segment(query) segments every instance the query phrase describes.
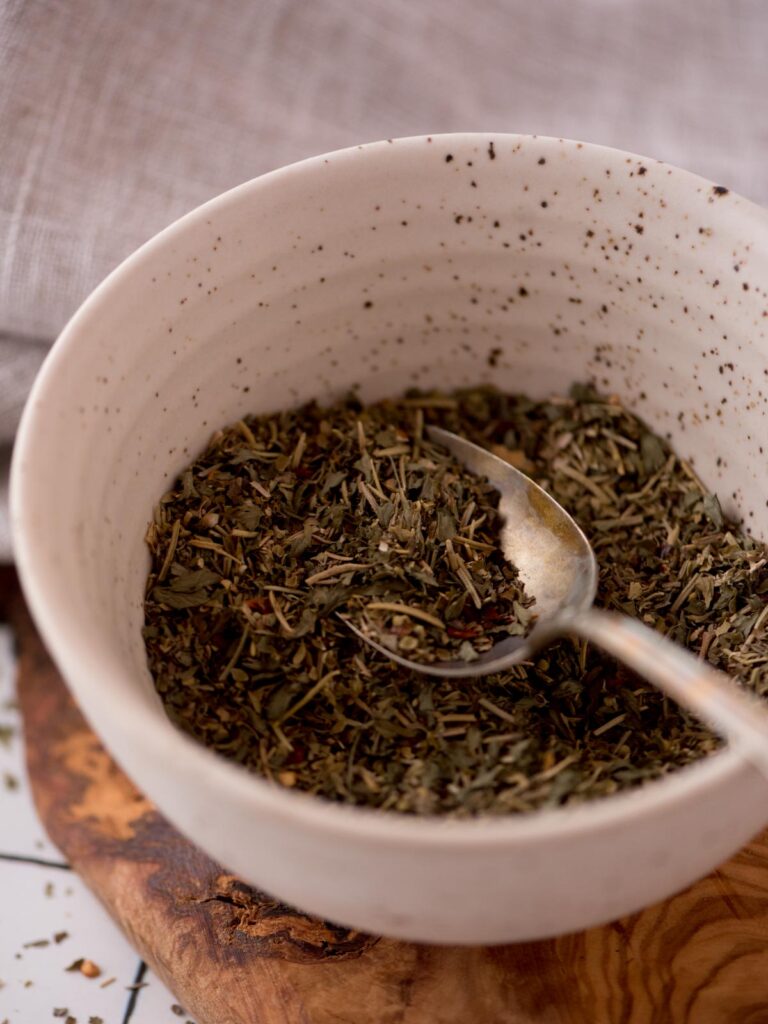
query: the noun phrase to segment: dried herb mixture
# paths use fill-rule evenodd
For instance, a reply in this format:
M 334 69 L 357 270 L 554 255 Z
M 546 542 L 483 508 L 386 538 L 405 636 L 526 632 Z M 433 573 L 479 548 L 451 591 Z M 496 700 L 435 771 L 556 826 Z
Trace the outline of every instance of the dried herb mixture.
M 171 719 L 199 741 L 277 783 L 340 801 L 416 814 L 504 814 L 581 801 L 630 787 L 701 757 L 720 745 L 707 728 L 601 652 L 577 640 L 563 639 L 539 653 L 533 661 L 492 677 L 453 682 L 412 674 L 360 643 L 335 612 L 367 617 L 392 647 L 431 660 L 473 656 L 504 632 L 525 632 L 536 609 L 495 547 L 495 492 L 424 439 L 424 423 L 436 423 L 489 447 L 534 477 L 574 515 L 593 543 L 601 569 L 598 603 L 638 617 L 699 653 L 761 695 L 768 691 L 768 577 L 765 548 L 725 520 L 715 496 L 706 492 L 691 468 L 635 416 L 587 387 L 575 387 L 570 397 L 538 402 L 485 389 L 408 398 L 362 408 L 353 398 L 325 410 L 317 406 L 245 420 L 219 433 L 158 506 L 146 537 L 153 557 L 146 597 L 145 643 L 156 686 Z

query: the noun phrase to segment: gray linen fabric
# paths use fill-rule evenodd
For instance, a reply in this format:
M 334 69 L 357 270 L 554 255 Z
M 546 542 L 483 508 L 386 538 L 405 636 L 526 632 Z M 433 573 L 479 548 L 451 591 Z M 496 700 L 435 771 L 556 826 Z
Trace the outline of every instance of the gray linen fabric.
M 690 168 L 759 201 L 768 201 L 768 4 L 759 0 L 357 0 L 4 0 L 0 2 L 0 444 L 10 443 L 24 397 L 44 350 L 91 288 L 142 241 L 199 202 L 262 172 L 308 155 L 376 138 L 457 130 L 518 131 L 585 139 L 636 151 Z M 9 557 L 7 524 L 0 513 L 0 557 Z

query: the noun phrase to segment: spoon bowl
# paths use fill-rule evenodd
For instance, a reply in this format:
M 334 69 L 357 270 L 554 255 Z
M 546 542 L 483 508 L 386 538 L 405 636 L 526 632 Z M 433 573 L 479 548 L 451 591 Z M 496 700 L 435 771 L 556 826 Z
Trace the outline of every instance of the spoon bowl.
M 500 545 L 506 559 L 516 567 L 527 594 L 535 598 L 535 620 L 532 630 L 525 636 L 511 636 L 498 642 L 471 661 L 456 660 L 425 663 L 413 661 L 381 644 L 371 634 L 345 617 L 344 621 L 361 639 L 399 664 L 422 673 L 442 677 L 465 678 L 498 672 L 514 664 L 530 659 L 534 652 L 566 629 L 567 619 L 590 608 L 595 598 L 598 574 L 596 559 L 588 540 L 574 520 L 548 493 L 525 474 L 484 448 L 442 428 L 428 427 L 426 431 L 431 440 L 445 448 L 472 473 L 487 479 L 500 494 L 498 509 L 503 524 L 500 533 Z

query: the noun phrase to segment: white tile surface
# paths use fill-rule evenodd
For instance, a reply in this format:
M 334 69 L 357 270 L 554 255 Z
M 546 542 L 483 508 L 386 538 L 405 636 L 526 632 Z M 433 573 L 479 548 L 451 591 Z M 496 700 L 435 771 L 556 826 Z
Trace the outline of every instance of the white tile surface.
M 176 1002 L 175 998 L 155 975 L 148 970 L 143 980 L 149 983 L 147 987 L 141 990 L 135 1010 L 130 1019 L 130 1024 L 194 1024 L 193 1019 L 189 1013 L 184 1012 L 183 1008 Z
M 60 861 L 64 858 L 47 837 L 38 820 L 31 801 L 24 760 L 21 719 L 15 700 L 15 676 L 12 633 L 7 626 L 0 624 L 0 853 L 24 855 Z
M 47 839 L 33 807 L 25 771 L 20 716 L 15 706 L 15 676 L 11 633 L 0 624 L 0 727 L 10 727 L 12 734 L 0 728 L 0 1024 L 66 1024 L 68 1016 L 83 1024 L 156 1024 L 184 1024 L 190 1018 L 172 1010 L 176 999 L 148 969 L 131 1007 L 131 987 L 142 964 L 138 956 L 84 883 L 68 868 L 56 847 Z M 93 979 L 65 969 L 78 958 L 89 958 L 101 968 L 101 976 Z M 30 862 L 22 858 L 35 858 L 63 865 L 59 867 Z M 68 1011 L 60 1017 L 53 1017 L 54 1008 Z M 110 977 L 116 980 L 102 988 Z
M 0 866 L 0 977 L 4 985 L 0 992 L 0 1021 L 8 1020 L 9 1024 L 34 1024 L 53 1019 L 53 1008 L 64 1008 L 82 1024 L 94 1016 L 101 1017 L 105 1024 L 122 1022 L 128 997 L 126 986 L 131 984 L 138 965 L 138 957 L 79 878 L 71 872 L 46 868 L 36 865 L 2 862 Z M 65 969 L 77 959 L 89 958 L 101 968 L 101 977 L 89 979 L 78 971 L 70 972 Z M 64 932 L 69 934 L 57 943 L 53 935 Z M 42 948 L 28 944 L 44 941 L 50 943 Z M 105 988 L 100 986 L 111 977 L 117 979 Z

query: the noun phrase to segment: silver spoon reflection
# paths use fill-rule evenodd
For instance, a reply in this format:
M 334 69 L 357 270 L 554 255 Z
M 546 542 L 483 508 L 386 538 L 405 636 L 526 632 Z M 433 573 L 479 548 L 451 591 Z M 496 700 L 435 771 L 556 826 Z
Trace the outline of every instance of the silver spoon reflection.
M 427 432 L 431 440 L 449 450 L 470 471 L 489 480 L 500 495 L 498 507 L 503 523 L 499 538 L 503 554 L 517 569 L 528 595 L 534 598 L 535 624 L 527 636 L 505 638 L 471 661 L 418 663 L 388 648 L 344 617 L 344 621 L 362 640 L 392 660 L 416 672 L 447 678 L 474 677 L 496 673 L 529 659 L 539 649 L 563 634 L 574 634 L 594 642 L 710 724 L 768 778 L 768 710 L 760 700 L 740 689 L 732 679 L 708 666 L 696 656 L 635 619 L 594 608 L 598 571 L 595 557 L 587 538 L 569 514 L 546 492 L 524 474 L 482 447 L 441 428 L 429 427 Z

